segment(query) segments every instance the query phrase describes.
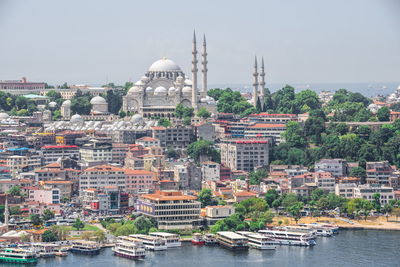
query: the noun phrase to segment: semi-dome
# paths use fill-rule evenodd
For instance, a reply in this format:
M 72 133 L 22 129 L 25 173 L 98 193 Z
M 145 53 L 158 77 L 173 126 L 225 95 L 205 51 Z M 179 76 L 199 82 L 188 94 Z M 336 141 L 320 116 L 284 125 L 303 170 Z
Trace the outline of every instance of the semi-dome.
M 166 95 L 167 93 L 167 89 L 164 87 L 160 86 L 156 88 L 154 92 L 154 95 Z
M 143 122 L 143 118 L 140 114 L 136 114 L 132 116 L 131 121 L 134 125 L 135 124 L 142 123 Z
M 176 78 L 176 82 L 181 83 L 185 82 L 184 81 L 184 78 L 180 75 Z
M 182 89 L 182 93 L 191 93 L 192 92 L 192 88 L 187 86 Z
M 95 97 L 91 99 L 90 103 L 93 105 L 100 104 L 107 104 L 106 100 L 103 97 L 99 96 L 95 96 Z
M 174 71 L 181 71 L 181 68 L 173 61 L 169 59 L 165 58 L 158 60 L 151 65 L 149 69 L 149 71 L 154 72 Z
M 152 92 L 153 90 L 153 88 L 151 87 L 147 87 L 146 90 L 146 92 Z
M 71 106 L 71 101 L 69 100 L 65 100 L 62 104 L 62 106 L 66 107 L 67 106 Z
M 140 92 L 141 90 L 142 89 L 137 86 L 133 86 L 129 89 L 128 93 Z
M 190 85 L 191 86 L 192 85 L 192 81 L 188 79 L 187 79 L 184 81 L 185 85 Z
M 80 123 L 84 122 L 83 118 L 80 116 L 82 115 L 76 114 L 72 116 L 70 120 L 71 123 Z
M 169 93 L 174 93 L 176 90 L 176 88 L 174 87 L 170 87 L 168 90 Z
M 6 113 L 2 112 L 1 114 L 0 112 L 0 120 L 5 120 L 9 118 L 9 115 Z
M 141 79 L 141 80 L 143 83 L 147 83 L 149 80 L 150 79 L 146 76 L 142 76 Z
M 141 80 L 138 80 L 137 83 L 136 81 L 134 85 L 139 86 L 143 86 L 144 84 L 145 83 Z
M 48 106 L 52 108 L 56 107 L 57 105 L 57 103 L 53 101 L 48 104 Z

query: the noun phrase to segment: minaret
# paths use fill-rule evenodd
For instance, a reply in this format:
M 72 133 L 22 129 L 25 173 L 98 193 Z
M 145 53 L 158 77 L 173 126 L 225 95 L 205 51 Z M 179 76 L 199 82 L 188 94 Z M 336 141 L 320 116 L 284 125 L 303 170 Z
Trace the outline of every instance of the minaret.
M 253 78 L 254 76 L 253 89 L 253 104 L 256 108 L 257 105 L 258 93 L 258 80 L 257 63 L 257 58 L 255 57 L 254 69 Z
M 196 36 L 195 31 L 193 36 L 192 51 L 192 106 L 195 110 L 196 112 L 197 108 L 197 71 L 198 73 L 197 62 L 198 64 L 197 57 L 196 38 Z
M 260 87 L 260 99 L 261 105 L 263 108 L 264 103 L 264 99 L 265 79 L 264 62 L 263 56 L 262 58 L 261 67 L 260 78 L 261 76 Z
M 207 70 L 208 72 L 207 65 L 208 61 L 207 60 L 206 40 L 205 34 L 203 38 L 203 42 L 202 61 L 202 79 L 203 77 L 202 86 L 203 86 L 202 91 L 204 95 L 203 97 L 205 97 L 207 94 Z
M 4 223 L 7 227 L 9 223 L 9 214 L 10 216 L 9 212 L 8 201 L 7 194 L 5 194 L 5 205 L 4 210 L 5 208 L 4 213 Z

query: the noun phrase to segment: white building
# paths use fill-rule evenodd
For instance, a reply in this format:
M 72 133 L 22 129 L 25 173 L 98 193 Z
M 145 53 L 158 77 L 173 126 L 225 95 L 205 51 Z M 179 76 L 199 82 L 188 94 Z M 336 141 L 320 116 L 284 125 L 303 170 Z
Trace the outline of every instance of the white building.
M 202 162 L 201 168 L 202 174 L 202 180 L 205 181 L 219 181 L 220 179 L 220 164 L 215 162 L 209 161 L 205 161 L 207 162 Z
M 335 177 L 341 177 L 346 176 L 347 172 L 347 164 L 346 160 L 342 159 L 321 159 L 321 160 L 315 163 L 315 171 L 320 171 L 329 172 Z
M 117 186 L 119 190 L 124 190 L 126 187 L 126 179 L 124 169 L 116 167 L 109 165 L 100 165 L 91 167 L 84 170 L 79 177 L 79 181 L 80 195 L 84 189 L 92 188 L 102 190 L 106 187 L 111 186 Z

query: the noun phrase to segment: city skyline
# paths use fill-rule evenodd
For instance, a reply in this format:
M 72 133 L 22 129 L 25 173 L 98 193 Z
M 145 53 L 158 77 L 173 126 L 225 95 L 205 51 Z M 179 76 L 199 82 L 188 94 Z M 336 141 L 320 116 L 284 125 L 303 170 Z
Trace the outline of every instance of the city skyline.
M 396 31 L 400 25 L 400 19 L 395 16 L 400 9 L 400 5 L 394 1 L 338 1 L 322 4 L 317 1 L 306 0 L 301 3 L 278 3 L 274 1 L 255 1 L 249 4 L 241 4 L 222 1 L 215 3 L 208 1 L 193 7 L 183 6 L 179 1 L 159 2 L 156 6 L 122 1 L 117 5 L 101 1 L 87 1 L 83 3 L 72 1 L 57 4 L 47 0 L 18 2 L 5 0 L 0 4 L 0 26 L 4 39 L 0 42 L 1 80 L 16 79 L 26 76 L 29 80 L 44 81 L 54 84 L 69 83 L 103 84 L 109 82 L 120 84 L 143 75 L 153 62 L 165 56 L 175 61 L 185 73 L 190 73 L 191 43 L 193 28 L 201 36 L 205 33 L 207 37 L 209 58 L 209 84 L 251 84 L 254 55 L 265 57 L 266 85 L 273 83 L 324 83 L 397 82 L 400 68 L 400 36 Z

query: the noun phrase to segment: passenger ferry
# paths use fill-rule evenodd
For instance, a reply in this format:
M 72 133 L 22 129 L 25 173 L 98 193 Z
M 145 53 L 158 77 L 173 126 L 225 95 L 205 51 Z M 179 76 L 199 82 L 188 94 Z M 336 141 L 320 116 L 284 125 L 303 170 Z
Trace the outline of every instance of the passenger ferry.
M 316 244 L 315 239 L 315 237 L 308 233 L 297 232 L 293 231 L 285 230 L 280 230 L 274 229 L 276 230 L 260 230 L 259 233 L 263 235 L 272 239 L 276 244 L 283 245 L 289 245 L 308 246 L 312 246 Z
M 181 245 L 180 236 L 177 234 L 168 233 L 164 232 L 152 232 L 154 233 L 149 233 L 149 235 L 154 236 L 165 239 L 166 240 L 166 244 L 168 248 L 176 247 L 180 247 Z
M 334 233 L 333 232 L 331 228 L 317 224 L 300 224 L 300 226 L 308 227 L 314 230 L 315 230 L 315 234 L 318 236 L 327 237 L 333 236 Z
M 202 235 L 203 234 L 197 233 L 193 234 L 193 236 L 191 242 L 194 245 L 203 245 L 205 244 L 205 240 Z
M 72 246 L 70 250 L 71 252 L 76 253 L 92 255 L 99 254 L 101 249 L 99 245 L 95 242 L 91 241 L 73 241 L 72 244 Z
M 235 233 L 237 233 L 243 236 L 248 238 L 248 243 L 249 247 L 258 249 L 263 250 L 272 250 L 276 249 L 276 245 L 274 241 L 270 238 L 258 233 L 249 232 L 245 231 L 239 231 Z
M 36 252 L 38 257 L 44 258 L 55 257 L 56 255 L 56 249 L 57 245 L 53 244 L 41 243 L 33 243 L 31 247 L 32 247 L 33 251 Z
M 218 244 L 224 247 L 234 250 L 246 250 L 249 248 L 248 245 L 248 238 L 245 237 L 236 233 L 228 231 L 220 231 L 222 232 L 217 232 L 216 237 Z
M 304 225 L 297 225 L 295 226 L 290 226 L 276 227 L 273 229 L 280 230 L 281 230 L 293 232 L 307 233 L 311 235 L 312 237 L 316 238 L 317 236 L 317 231 L 311 227 Z
M 38 260 L 36 255 L 34 252 L 26 250 L 14 248 L 7 248 L 0 252 L 0 262 L 9 263 L 33 264 L 37 263 Z
M 206 246 L 207 245 L 212 245 L 217 244 L 217 241 L 214 234 L 208 233 L 209 234 L 205 234 L 204 238 Z
M 309 225 L 315 225 L 328 228 L 332 231 L 333 234 L 339 234 L 339 227 L 336 225 L 328 224 L 324 224 L 312 223 Z
M 139 234 L 128 235 L 131 237 L 136 238 L 142 241 L 145 248 L 145 249 L 150 250 L 158 251 L 167 249 L 166 240 L 162 238 L 154 236 Z
M 142 241 L 139 239 L 132 237 L 127 236 L 123 236 L 118 238 L 118 242 L 115 245 L 112 250 L 114 251 L 114 255 L 127 258 L 130 259 L 141 259 L 145 258 L 146 254 L 145 248 Z

